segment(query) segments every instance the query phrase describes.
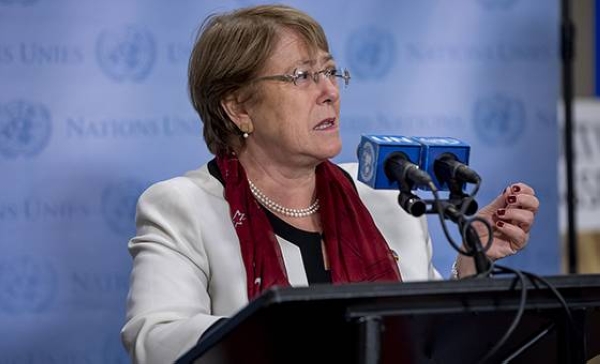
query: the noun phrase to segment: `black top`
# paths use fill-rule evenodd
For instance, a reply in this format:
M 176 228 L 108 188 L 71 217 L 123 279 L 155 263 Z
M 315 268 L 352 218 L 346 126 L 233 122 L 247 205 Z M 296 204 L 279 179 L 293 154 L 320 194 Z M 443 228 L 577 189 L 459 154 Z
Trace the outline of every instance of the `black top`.
M 329 271 L 325 269 L 322 248 L 322 234 L 315 232 L 310 232 L 296 228 L 281 219 L 267 209 L 263 208 L 270 222 L 275 234 L 280 237 L 299 247 L 308 281 L 309 284 L 326 283 L 331 283 L 331 276 Z M 208 162 L 208 169 L 211 175 L 217 179 L 224 185 L 224 181 L 221 174 L 215 159 Z M 350 176 L 347 177 L 351 180 Z
M 322 283 L 331 283 L 331 279 L 330 272 L 325 268 L 322 250 L 322 234 L 315 232 L 311 232 L 299 229 L 289 224 L 278 217 L 266 208 L 263 208 L 273 228 L 275 234 L 295 245 L 299 247 L 308 281 L 309 284 Z

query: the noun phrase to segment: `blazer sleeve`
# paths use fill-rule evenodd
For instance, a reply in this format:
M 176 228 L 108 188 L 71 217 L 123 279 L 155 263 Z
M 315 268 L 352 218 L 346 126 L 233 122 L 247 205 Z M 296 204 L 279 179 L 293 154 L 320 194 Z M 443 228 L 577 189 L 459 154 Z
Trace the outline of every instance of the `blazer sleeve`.
M 129 241 L 128 249 L 134 260 L 130 278 L 130 288 L 127 300 L 126 322 L 121 332 L 121 337 L 133 363 L 166 363 L 173 362 L 193 346 L 204 331 L 221 317 L 211 314 L 211 300 L 208 293 L 208 262 L 202 239 L 203 234 L 197 221 L 197 206 L 190 182 L 180 178 L 166 182 L 159 182 L 145 191 L 139 199 L 136 210 L 136 236 Z

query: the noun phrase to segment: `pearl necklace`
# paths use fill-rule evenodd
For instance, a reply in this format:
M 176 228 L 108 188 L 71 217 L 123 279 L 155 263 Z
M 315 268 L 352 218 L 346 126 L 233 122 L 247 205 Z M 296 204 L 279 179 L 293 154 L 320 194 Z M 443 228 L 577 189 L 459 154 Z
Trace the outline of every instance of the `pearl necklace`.
M 279 213 L 285 216 L 290 217 L 297 217 L 297 218 L 309 216 L 314 214 L 318 211 L 320 207 L 318 197 L 309 207 L 300 209 L 288 208 L 281 205 L 273 201 L 265 195 L 253 184 L 253 182 L 248 179 L 249 186 L 254 197 L 265 207 L 273 212 Z

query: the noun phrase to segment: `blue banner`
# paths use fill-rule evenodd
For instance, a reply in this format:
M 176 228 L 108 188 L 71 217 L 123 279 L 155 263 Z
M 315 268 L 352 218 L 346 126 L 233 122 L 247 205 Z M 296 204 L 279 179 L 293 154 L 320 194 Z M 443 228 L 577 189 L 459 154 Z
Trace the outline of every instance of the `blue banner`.
M 186 86 L 187 62 L 198 26 L 208 14 L 259 2 L 246 0 L 212 1 L 184 0 L 176 1 L 0 0 L 0 307 L 0 363 L 127 363 L 120 341 L 131 262 L 126 244 L 134 232 L 134 205 L 141 192 L 151 184 L 198 167 L 210 158 L 202 138 L 201 123 L 189 102 Z M 557 103 L 559 91 L 559 2 L 544 0 L 444 0 L 300 1 L 287 2 L 308 12 L 324 25 L 337 63 L 352 70 L 352 84 L 343 92 L 342 115 L 343 150 L 336 162 L 356 161 L 356 149 L 362 133 L 416 136 L 445 136 L 458 138 L 471 146 L 470 164 L 484 179 L 477 202 L 486 204 L 511 182 L 524 181 L 534 187 L 542 203 L 528 248 L 504 263 L 540 274 L 559 274 L 557 165 L 558 151 Z M 447 277 L 455 254 L 441 232 L 439 221 L 435 218 L 429 219 L 434 241 L 434 259 L 440 272 Z

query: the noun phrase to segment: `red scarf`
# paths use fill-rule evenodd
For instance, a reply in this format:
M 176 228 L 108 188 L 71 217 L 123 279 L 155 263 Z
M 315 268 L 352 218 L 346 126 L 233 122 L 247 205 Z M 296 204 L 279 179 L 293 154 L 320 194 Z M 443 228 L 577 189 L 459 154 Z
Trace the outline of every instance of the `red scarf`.
M 401 281 L 401 276 L 393 254 L 358 195 L 352 183 L 340 169 L 328 160 L 316 166 L 316 189 L 320 204 L 320 213 L 323 230 L 324 241 L 333 283 L 389 281 Z M 282 253 L 270 223 L 262 207 L 255 199 L 250 190 L 245 171 L 235 156 L 217 156 L 217 164 L 224 180 L 225 188 L 224 195 L 229 204 L 232 221 L 239 239 L 243 261 L 246 268 L 248 297 L 252 300 L 265 290 L 273 286 L 289 286 Z

